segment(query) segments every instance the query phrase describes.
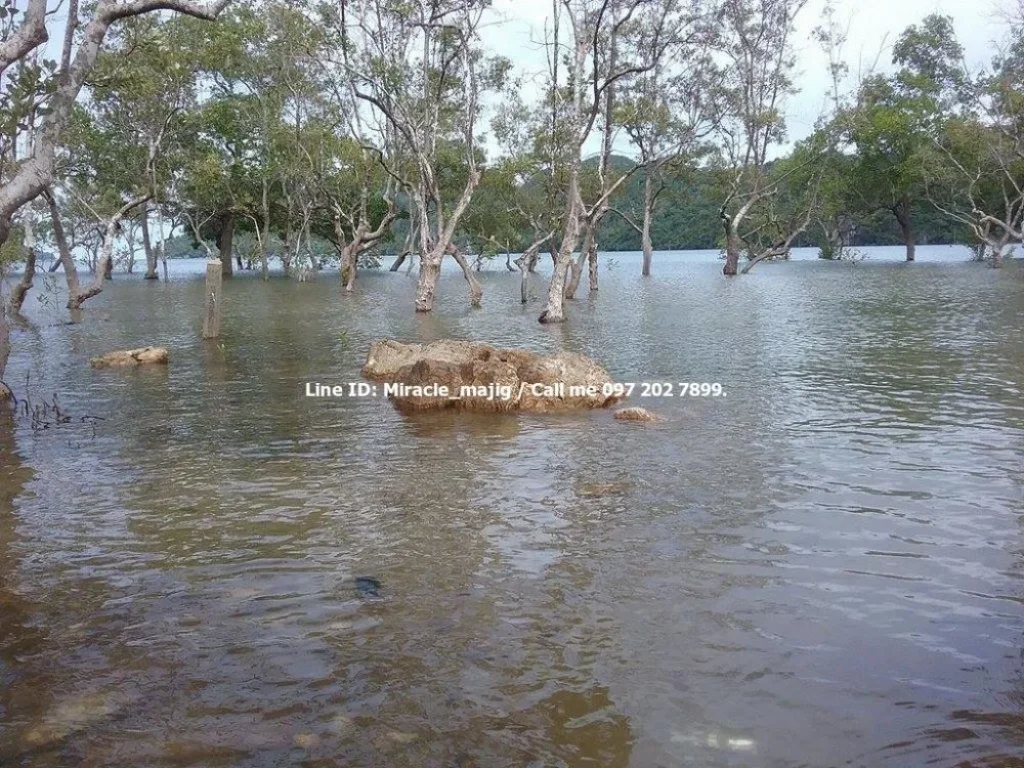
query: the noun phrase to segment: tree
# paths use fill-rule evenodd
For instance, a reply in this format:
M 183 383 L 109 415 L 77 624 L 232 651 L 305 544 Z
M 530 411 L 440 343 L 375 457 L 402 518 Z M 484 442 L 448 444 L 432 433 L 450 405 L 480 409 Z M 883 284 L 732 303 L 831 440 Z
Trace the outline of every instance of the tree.
M 778 193 L 787 176 L 769 174 L 769 155 L 773 147 L 784 141 L 787 134 L 783 111 L 785 100 L 793 91 L 792 74 L 795 63 L 789 42 L 793 32 L 795 19 L 807 0 L 725 0 L 721 15 L 720 46 L 727 62 L 727 69 L 720 95 L 722 114 L 719 122 L 727 173 L 731 176 L 719 215 L 725 234 L 726 262 L 722 272 L 729 276 L 736 274 L 743 242 L 750 239 L 750 234 L 743 231 L 746 222 L 757 206 L 763 205 Z
M 1010 43 L 994 59 L 990 70 L 971 80 L 965 76 L 957 79 L 963 90 L 966 109 L 960 113 L 946 114 L 935 122 L 932 161 L 925 164 L 928 196 L 933 205 L 955 221 L 965 225 L 973 235 L 980 258 L 990 257 L 993 266 L 1000 266 L 1008 244 L 1024 239 L 1024 17 L 1010 26 Z
M 614 178 L 609 175 L 610 139 L 613 130 L 614 94 L 618 83 L 649 68 L 651 59 L 640 58 L 635 48 L 623 50 L 618 46 L 631 24 L 648 32 L 647 43 L 656 50 L 664 50 L 666 22 L 671 4 L 657 4 L 636 0 L 555 0 L 554 20 L 546 45 L 550 49 L 547 91 L 553 118 L 560 115 L 564 123 L 565 139 L 559 162 L 565 182 L 561 237 L 549 286 L 546 306 L 539 319 L 543 323 L 559 323 L 565 320 L 564 304 L 567 293 L 569 270 L 574 267 L 576 283 L 583 260 L 592 252 L 596 255 L 596 226 L 608 211 L 608 200 L 627 178 L 627 173 Z M 581 183 L 582 150 L 602 112 L 604 116 L 596 198 L 590 206 L 584 205 Z M 562 83 L 559 66 L 563 44 L 567 48 L 569 69 Z M 582 233 L 585 238 L 579 261 L 573 264 L 573 256 Z M 561 41 L 562 22 L 566 23 L 566 41 Z
M 642 276 L 650 276 L 653 257 L 652 225 L 657 207 L 664 202 L 670 179 L 695 166 L 708 151 L 704 141 L 716 126 L 718 109 L 709 95 L 721 90 L 717 81 L 724 73 L 714 63 L 712 53 L 713 36 L 710 25 L 710 10 L 696 3 L 679 10 L 672 42 L 664 52 L 648 45 L 639 46 L 638 53 L 648 61 L 641 72 L 626 86 L 615 116 L 625 130 L 643 168 L 643 195 L 639 211 L 614 211 L 640 235 L 643 254 Z
M 856 153 L 857 161 L 851 170 L 850 185 L 864 214 L 884 209 L 892 214 L 899 226 L 906 250 L 906 261 L 915 261 L 914 205 L 923 192 L 923 177 L 931 125 L 939 114 L 955 112 L 963 94 L 962 49 L 956 40 L 951 18 L 932 14 L 919 25 L 913 25 L 903 32 L 893 48 L 893 63 L 901 68 L 891 77 L 873 76 L 866 79 L 858 91 L 856 104 L 839 118 Z
M 471 285 L 471 300 L 479 301 L 468 264 L 451 242 L 481 178 L 482 164 L 477 127 L 481 114 L 483 92 L 499 88 L 510 65 L 504 60 L 486 59 L 480 46 L 479 25 L 487 4 L 484 0 L 440 0 L 433 2 L 406 3 L 395 0 L 364 0 L 342 4 L 338 21 L 347 53 L 343 62 L 349 74 L 355 98 L 369 110 L 373 120 L 386 122 L 396 145 L 380 149 L 380 159 L 410 200 L 415 227 L 419 238 L 420 270 L 415 302 L 417 312 L 432 311 L 442 259 L 449 253 L 459 264 Z M 458 177 L 454 185 L 462 190 L 455 196 L 443 193 L 445 173 Z M 446 151 L 459 157 L 459 166 L 441 168 Z
M 186 0 L 131 0 L 125 3 L 114 0 L 99 0 L 84 20 L 76 2 L 70 2 L 60 64 L 49 68 L 53 74 L 39 80 L 39 89 L 49 94 L 44 104 L 40 101 L 34 102 L 32 119 L 23 124 L 31 127 L 32 154 L 16 164 L 4 165 L 0 186 L 0 246 L 7 242 L 15 215 L 27 203 L 35 199 L 53 183 L 56 155 L 77 98 L 96 61 L 110 27 L 120 20 L 159 10 L 171 10 L 208 20 L 215 19 L 230 0 L 214 0 L 209 6 Z M 31 60 L 50 37 L 47 27 L 47 0 L 29 0 L 19 24 L 13 21 L 13 3 L 3 6 L 7 12 L 0 28 L 0 100 L 5 108 L 10 99 L 12 81 L 8 73 L 10 66 Z M 0 310 L 0 378 L 4 373 L 10 349 L 7 309 L 5 304 Z

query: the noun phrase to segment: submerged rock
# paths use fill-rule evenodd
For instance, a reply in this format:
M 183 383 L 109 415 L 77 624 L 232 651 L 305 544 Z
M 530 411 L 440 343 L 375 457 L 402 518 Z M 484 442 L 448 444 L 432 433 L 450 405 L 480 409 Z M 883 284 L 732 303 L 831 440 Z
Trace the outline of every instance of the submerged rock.
M 629 407 L 615 411 L 614 418 L 618 420 L 638 422 L 654 422 L 658 420 L 657 416 L 644 408 L 638 407 Z
M 146 346 L 142 348 L 113 351 L 91 359 L 90 364 L 93 368 L 120 367 L 131 367 L 152 364 L 168 364 L 168 349 L 161 347 Z
M 453 340 L 442 340 L 423 345 L 384 340 L 372 344 L 362 371 L 365 377 L 386 383 L 385 392 L 397 408 L 408 411 L 452 408 L 461 410 L 546 412 L 609 407 L 621 398 L 614 391 L 614 383 L 606 371 L 590 358 L 583 355 L 565 352 L 547 356 L 524 350 L 499 348 L 488 344 Z
M 23 744 L 31 748 L 38 748 L 51 745 L 87 728 L 118 713 L 133 701 L 132 697 L 118 690 L 100 691 L 74 694 L 57 702 L 41 721 L 32 726 L 22 737 Z

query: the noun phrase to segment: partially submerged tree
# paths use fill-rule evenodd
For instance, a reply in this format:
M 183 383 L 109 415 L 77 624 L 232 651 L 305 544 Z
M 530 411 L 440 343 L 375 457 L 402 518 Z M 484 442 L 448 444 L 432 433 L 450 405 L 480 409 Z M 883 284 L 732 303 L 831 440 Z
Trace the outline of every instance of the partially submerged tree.
M 790 43 L 796 17 L 807 0 L 725 0 L 721 10 L 721 49 L 727 61 L 727 72 L 721 94 L 722 112 L 719 122 L 726 173 L 731 176 L 720 212 L 720 219 L 724 229 L 726 259 L 723 271 L 724 275 L 736 275 L 744 240 L 750 240 L 750 233 L 743 230 L 756 207 L 764 205 L 777 194 L 787 176 L 768 173 L 772 149 L 786 139 L 786 128 L 783 109 L 787 97 L 794 92 L 792 77 L 795 61 Z
M 465 259 L 451 242 L 480 182 L 483 161 L 478 130 L 484 91 L 499 88 L 509 68 L 508 61 L 485 58 L 478 31 L 488 2 L 484 0 L 441 0 L 437 2 L 402 3 L 395 0 L 363 0 L 342 4 L 338 21 L 347 53 L 343 61 L 351 79 L 353 94 L 376 119 L 387 121 L 397 147 L 381 148 L 380 157 L 409 199 L 419 241 L 420 271 L 414 308 L 421 312 L 432 311 L 442 259 L 449 253 L 457 260 L 472 288 L 475 281 Z M 458 195 L 444 194 L 446 171 L 460 178 Z M 450 161 L 454 153 L 459 157 L 459 167 L 445 169 L 441 164 L 443 157 Z M 409 171 L 402 173 L 398 158 Z
M 30 100 L 31 113 L 23 124 L 31 127 L 31 155 L 10 166 L 4 166 L 0 180 L 0 247 L 7 241 L 16 213 L 27 203 L 37 198 L 54 182 L 55 162 L 62 136 L 82 87 L 93 69 L 109 29 L 120 20 L 159 10 L 171 10 L 209 20 L 215 19 L 230 0 L 215 0 L 208 5 L 187 0 L 99 0 L 84 13 L 73 0 L 69 3 L 60 61 L 47 68 L 51 74 L 39 78 L 35 91 L 46 94 L 46 99 Z M 47 0 L 28 0 L 25 11 L 15 23 L 12 4 L 4 6 L 8 11 L 0 28 L 0 102 L 6 111 L 12 95 L 21 85 L 11 88 L 12 80 L 8 71 L 14 65 L 35 59 L 51 35 L 47 27 Z M 4 304 L 0 309 L 0 378 L 4 373 L 9 353 L 8 307 Z

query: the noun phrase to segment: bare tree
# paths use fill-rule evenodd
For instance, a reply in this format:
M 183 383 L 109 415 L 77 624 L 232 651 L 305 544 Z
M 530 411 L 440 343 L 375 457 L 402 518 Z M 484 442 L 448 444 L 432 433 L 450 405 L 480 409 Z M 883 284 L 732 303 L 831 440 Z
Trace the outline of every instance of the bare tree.
M 452 239 L 480 181 L 482 171 L 477 129 L 483 90 L 495 86 L 502 75 L 501 67 L 486 67 L 478 32 L 486 3 L 482 0 L 418 0 L 409 4 L 390 0 L 343 1 L 339 22 L 352 53 L 343 61 L 352 79 L 354 96 L 378 118 L 386 121 L 403 158 L 409 158 L 410 172 L 398 168 L 399 158 L 390 152 L 380 155 L 411 201 L 419 241 L 420 271 L 414 308 L 420 312 L 432 311 L 443 256 L 453 253 Z M 441 155 L 447 155 L 449 163 L 456 152 L 465 175 L 459 193 L 444 184 L 438 172 Z M 468 265 L 456 257 L 473 288 Z
M 566 183 L 561 242 L 555 255 L 554 271 L 549 286 L 546 307 L 539 319 L 543 324 L 565 321 L 564 304 L 575 252 L 581 233 L 590 232 L 576 268 L 576 283 L 583 261 L 591 251 L 596 225 L 608 210 L 607 201 L 626 179 L 626 173 L 613 180 L 608 175 L 607 159 L 610 155 L 610 133 L 613 129 L 612 111 L 615 88 L 620 81 L 644 71 L 651 65 L 631 50 L 624 56 L 617 44 L 635 18 L 653 30 L 649 43 L 656 48 L 661 47 L 667 4 L 648 0 L 554 0 L 553 14 L 556 21 L 547 37 L 550 97 L 564 116 L 567 135 L 565 156 L 560 160 Z M 595 201 L 589 207 L 583 203 L 581 184 L 582 150 L 602 112 L 605 116 L 601 155 L 600 190 Z M 565 55 L 571 70 L 566 74 L 567 86 L 559 83 L 556 65 Z M 563 43 L 559 36 L 563 20 L 567 29 L 567 40 Z
M 736 275 L 744 237 L 741 228 L 756 206 L 777 193 L 783 178 L 769 176 L 768 165 L 771 148 L 785 139 L 785 123 L 782 112 L 786 97 L 793 92 L 792 73 L 795 63 L 790 42 L 796 16 L 808 0 L 725 0 L 721 9 L 719 47 L 728 63 L 723 93 L 724 109 L 719 126 L 725 158 L 732 178 L 719 214 L 725 233 L 726 249 L 725 275 Z

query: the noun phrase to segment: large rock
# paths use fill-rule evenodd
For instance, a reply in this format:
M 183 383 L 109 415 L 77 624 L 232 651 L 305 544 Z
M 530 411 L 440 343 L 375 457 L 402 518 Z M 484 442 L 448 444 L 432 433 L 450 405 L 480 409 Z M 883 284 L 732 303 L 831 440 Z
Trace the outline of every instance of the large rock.
M 168 364 L 168 352 L 166 348 L 148 346 L 142 348 L 114 351 L 91 359 L 90 363 L 93 368 L 122 367 L 131 367 L 150 364 Z
M 426 410 L 452 408 L 467 410 L 547 412 L 608 407 L 622 398 L 610 392 L 614 383 L 605 370 L 587 356 L 564 352 L 547 357 L 523 350 L 499 348 L 488 344 L 453 340 L 442 340 L 423 345 L 384 340 L 372 344 L 362 371 L 365 377 L 385 383 L 385 392 L 395 405 L 401 410 Z

